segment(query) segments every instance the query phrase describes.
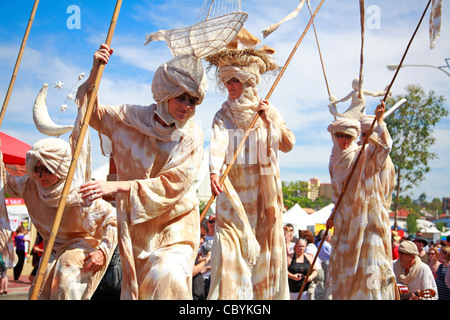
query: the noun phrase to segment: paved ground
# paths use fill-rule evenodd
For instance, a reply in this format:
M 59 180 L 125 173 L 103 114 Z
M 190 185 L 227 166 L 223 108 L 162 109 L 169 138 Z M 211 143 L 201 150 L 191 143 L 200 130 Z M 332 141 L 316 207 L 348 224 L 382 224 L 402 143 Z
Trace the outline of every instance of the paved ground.
M 32 269 L 31 263 L 26 262 L 24 266 L 23 270 L 18 282 L 14 282 L 13 272 L 12 268 L 7 271 L 7 275 L 9 280 L 8 287 L 8 293 L 6 294 L 0 295 L 0 300 L 28 300 L 28 295 L 29 289 L 31 284 L 29 280 L 29 275 Z

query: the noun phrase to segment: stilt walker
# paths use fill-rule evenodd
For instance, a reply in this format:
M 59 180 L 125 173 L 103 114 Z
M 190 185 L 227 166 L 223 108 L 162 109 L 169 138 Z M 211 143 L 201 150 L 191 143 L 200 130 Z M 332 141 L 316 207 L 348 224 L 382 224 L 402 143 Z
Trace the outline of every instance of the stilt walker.
M 257 93 L 257 86 L 263 73 L 277 68 L 272 59 L 273 50 L 265 46 L 258 50 L 255 45 L 260 41 L 242 29 L 236 40 L 238 49 L 224 50 L 206 59 L 216 67 L 221 85 L 226 87 L 229 93 L 228 98 L 216 115 L 213 122 L 210 146 L 210 168 L 212 193 L 216 195 L 223 191 L 216 199 L 216 234 L 213 244 L 211 262 L 211 281 L 209 299 L 237 299 L 289 299 L 286 259 L 281 214 L 284 210 L 278 161 L 278 150 L 289 152 L 295 144 L 295 137 L 287 127 L 279 111 L 266 100 L 261 101 Z M 248 142 L 224 182 L 223 190 L 220 186 L 219 180 L 235 151 L 235 139 L 239 142 L 258 111 L 261 117 L 251 131 Z M 243 40 L 253 39 L 252 48 L 243 48 Z
M 162 300 L 192 300 L 192 274 L 200 237 L 200 227 L 198 207 L 199 203 L 194 185 L 202 162 L 203 146 L 203 132 L 193 120 L 195 113 L 201 111 L 200 105 L 205 97 L 207 82 L 201 59 L 206 54 L 215 53 L 230 42 L 239 31 L 248 15 L 238 12 L 225 17 L 206 20 L 196 25 L 181 29 L 162 30 L 147 36 L 147 43 L 158 40 L 165 40 L 175 57 L 160 65 L 153 78 L 151 91 L 155 102 L 147 106 L 125 105 L 110 106 L 101 104 L 96 96 L 90 125 L 110 140 L 117 170 L 117 181 L 97 181 L 81 186 L 80 191 L 84 197 L 115 196 L 118 215 L 119 247 L 123 273 L 121 299 Z M 107 63 L 113 51 L 107 44 L 103 44 L 94 55 L 94 63 L 88 81 L 80 86 L 77 94 L 78 112 L 83 113 L 90 98 L 92 82 L 96 76 L 99 64 Z M 191 37 L 191 30 L 202 31 Z
M 334 164 L 338 167 L 342 167 L 346 172 L 345 177 L 341 177 L 341 182 L 337 185 L 339 197 L 335 202 L 335 206 L 331 215 L 327 222 L 326 236 L 334 225 L 334 221 L 338 215 L 342 214 L 341 206 L 346 196 L 347 189 L 355 189 L 354 185 L 363 182 L 361 173 L 357 168 L 362 168 L 360 161 L 364 163 L 367 156 L 367 149 L 371 149 L 370 145 L 366 147 L 371 139 L 377 139 L 377 136 L 381 138 L 381 143 L 380 155 L 382 155 L 389 141 L 386 137 L 387 130 L 383 130 L 375 136 L 371 136 L 376 123 L 380 124 L 384 123 L 383 118 L 377 113 L 384 112 L 384 104 L 395 80 L 397 75 L 428 8 L 432 0 L 429 0 L 417 26 L 408 44 L 393 78 L 387 89 L 381 105 L 377 109 L 376 119 L 374 119 L 369 129 L 361 147 L 356 147 L 362 151 L 356 153 L 354 144 L 355 132 L 359 130 L 360 124 L 351 119 L 341 118 L 336 121 L 329 126 L 329 130 L 332 134 L 332 139 L 342 139 L 348 142 L 341 145 L 335 140 L 333 150 L 337 156 L 333 161 L 333 153 L 330 159 L 330 167 Z M 391 290 L 386 286 L 390 286 L 392 281 L 384 281 L 385 289 L 379 279 L 388 279 L 391 274 L 379 276 L 379 272 L 383 269 L 375 264 L 375 267 L 372 266 L 367 269 L 365 277 L 371 276 L 367 272 L 371 272 L 376 277 L 370 277 L 370 281 L 366 282 L 367 286 L 363 290 L 359 291 L 356 287 L 347 287 L 349 283 L 342 283 L 342 287 L 340 292 L 336 291 L 333 298 L 347 297 L 352 296 L 356 298 L 367 296 L 377 299 L 380 297 L 384 299 L 383 291 L 376 293 L 373 288 L 383 289 L 387 296 Z M 368 218 L 368 205 L 363 209 L 366 214 L 356 220 L 367 224 Z M 384 191 L 383 187 L 379 187 L 379 196 L 381 199 Z M 397 108 L 405 101 L 401 101 L 393 107 Z M 398 287 L 395 294 L 395 299 L 398 299 Z M 318 248 L 319 253 L 323 243 L 323 239 Z M 316 261 L 318 254 L 314 257 L 313 264 Z M 330 295 L 334 292 L 330 286 Z M 343 158 L 341 162 L 337 161 L 339 158 Z M 378 201 L 377 204 L 383 203 L 383 201 Z M 358 176 L 353 178 L 354 173 Z M 345 164 L 347 161 L 347 170 Z M 361 244 L 358 249 L 362 248 Z M 300 291 L 299 297 L 303 290 Z M 368 164 L 368 168 L 372 167 Z M 356 222 L 355 226 L 359 226 Z M 338 132 L 342 130 L 345 132 Z M 351 154 L 357 155 L 356 157 Z M 359 273 L 360 275 L 365 272 Z M 378 131 L 380 130 L 378 125 Z

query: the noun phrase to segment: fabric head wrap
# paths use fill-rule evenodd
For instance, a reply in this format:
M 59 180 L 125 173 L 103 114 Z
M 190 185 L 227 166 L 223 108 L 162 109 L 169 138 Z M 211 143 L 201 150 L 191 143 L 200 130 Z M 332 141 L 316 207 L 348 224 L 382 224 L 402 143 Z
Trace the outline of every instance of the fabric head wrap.
M 361 131 L 361 126 L 359 122 L 359 121 L 353 119 L 341 117 L 339 119 L 331 123 L 328 127 L 328 130 L 332 135 L 334 139 L 334 133 L 339 132 L 345 133 L 350 135 L 356 139 L 358 139 Z
M 332 183 L 333 187 L 336 191 L 334 197 L 339 197 L 339 196 L 343 181 L 347 178 L 357 150 L 358 150 L 358 146 L 356 143 L 360 133 L 360 124 L 357 120 L 341 117 L 328 126 L 328 130 L 331 134 L 333 143 L 333 147 L 330 159 L 329 167 L 332 174 Z M 351 135 L 354 138 L 346 150 L 342 150 L 339 145 L 335 136 L 336 131 Z
M 372 124 L 375 119 L 375 116 L 371 115 L 364 115 L 360 120 L 361 128 L 361 132 L 364 132 L 369 131 L 370 128 Z M 375 131 L 378 125 L 378 123 L 376 120 L 374 127 L 373 126 L 373 131 Z
M 34 172 L 35 165 L 39 161 L 56 176 L 60 179 L 55 185 L 48 187 L 42 187 L 37 183 L 39 197 L 51 207 L 58 207 L 64 187 L 63 183 L 66 179 L 72 159 L 72 152 L 69 143 L 61 139 L 55 138 L 47 138 L 39 141 L 32 146 L 31 150 L 27 152 L 26 159 L 26 169 L 28 177 L 34 181 L 37 182 Z M 77 181 L 73 180 L 70 192 L 67 197 L 66 205 L 70 206 L 74 205 L 78 205 L 82 203 L 81 197 L 74 186 Z
M 71 147 L 66 141 L 56 138 L 47 138 L 39 141 L 32 146 L 31 150 L 28 151 L 26 157 L 26 167 L 27 175 L 34 180 L 34 169 L 38 161 L 39 161 L 56 176 L 61 179 L 65 179 L 69 169 L 71 161 Z
M 221 80 L 225 85 L 230 79 L 235 78 L 239 80 L 242 84 L 242 92 L 241 96 L 235 99 L 229 98 L 222 106 L 230 116 L 238 127 L 239 128 L 244 130 L 248 129 L 258 108 L 259 98 L 256 86 L 258 82 L 258 78 L 254 73 L 246 71 L 242 66 L 227 65 L 220 67 L 220 76 Z M 258 119 L 254 127 L 257 128 L 262 125 L 262 120 Z
M 161 119 L 168 125 L 174 123 L 178 126 L 182 126 L 188 119 L 184 120 L 182 125 L 170 115 L 168 111 L 168 100 L 175 98 L 185 93 L 187 93 L 194 97 L 198 98 L 197 104 L 201 104 L 204 98 L 207 88 L 206 74 L 203 67 L 201 60 L 191 55 L 178 56 L 167 62 L 162 64 L 156 71 L 152 83 L 152 89 L 153 97 L 157 105 L 156 112 Z M 193 112 L 189 118 L 195 114 Z
M 227 65 L 229 66 L 224 66 L 220 68 L 220 78 L 222 82 L 226 85 L 226 84 L 229 80 L 233 78 L 237 78 L 241 83 L 247 83 L 251 86 L 256 86 L 258 83 L 258 77 L 253 73 L 246 71 L 242 68 L 237 66 L 231 65 Z

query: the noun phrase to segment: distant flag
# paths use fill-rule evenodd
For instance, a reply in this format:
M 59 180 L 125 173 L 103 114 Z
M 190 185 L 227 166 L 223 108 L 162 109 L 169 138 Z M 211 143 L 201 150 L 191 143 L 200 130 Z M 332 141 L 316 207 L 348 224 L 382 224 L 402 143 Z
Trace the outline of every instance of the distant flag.
M 433 49 L 435 46 L 435 40 L 440 36 L 441 20 L 442 8 L 442 4 L 443 0 L 433 0 L 432 2 L 432 6 L 431 10 L 429 27 L 430 39 L 430 49 Z

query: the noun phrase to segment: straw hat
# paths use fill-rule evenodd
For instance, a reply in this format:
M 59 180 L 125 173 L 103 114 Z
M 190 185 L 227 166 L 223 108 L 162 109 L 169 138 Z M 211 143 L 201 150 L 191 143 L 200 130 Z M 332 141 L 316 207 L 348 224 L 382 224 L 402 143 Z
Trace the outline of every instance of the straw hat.
M 265 45 L 260 48 L 256 48 L 256 45 L 260 44 L 261 42 L 258 38 L 254 36 L 244 28 L 242 28 L 234 40 L 229 43 L 225 49 L 215 54 L 206 57 L 205 60 L 210 63 L 210 65 L 218 68 L 229 65 L 234 65 L 239 67 L 256 75 L 259 79 L 260 75 L 264 74 L 265 72 L 278 69 L 279 67 L 274 61 L 273 56 L 275 50 Z

